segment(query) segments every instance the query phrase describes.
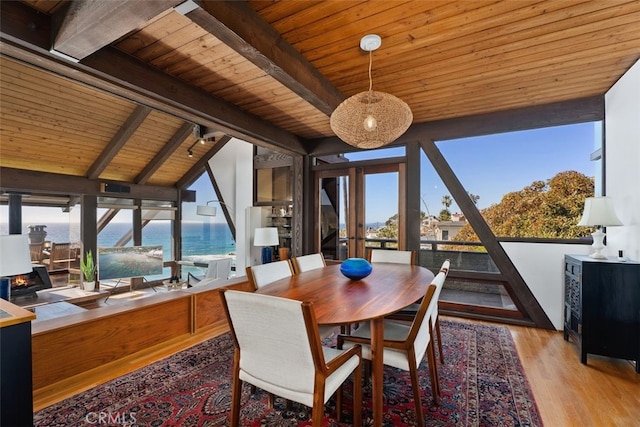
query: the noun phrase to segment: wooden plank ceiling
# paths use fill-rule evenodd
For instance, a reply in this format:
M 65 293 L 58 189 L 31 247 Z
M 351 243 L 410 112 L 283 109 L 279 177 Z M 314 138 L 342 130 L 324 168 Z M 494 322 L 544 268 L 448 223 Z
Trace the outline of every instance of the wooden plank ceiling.
M 171 187 L 193 175 L 193 168 L 203 168 L 201 158 L 212 150 L 212 143 L 193 145 L 193 158 L 186 154 L 195 141 L 193 125 L 202 125 L 208 133 L 215 131 L 290 153 L 304 153 L 326 140 L 337 143 L 328 123 L 331 111 L 346 97 L 368 89 L 368 54 L 359 49 L 359 39 L 370 32 L 382 36 L 382 47 L 373 54 L 373 89 L 394 94 L 408 103 L 414 113 L 414 126 L 430 122 L 603 95 L 640 57 L 640 1 L 577 1 L 477 0 L 455 1 L 261 1 L 237 2 L 160 0 L 152 2 L 77 2 L 34 0 L 22 2 L 1 2 L 0 49 L 0 166 L 83 177 Z M 75 58 L 78 63 L 57 57 L 50 50 Z

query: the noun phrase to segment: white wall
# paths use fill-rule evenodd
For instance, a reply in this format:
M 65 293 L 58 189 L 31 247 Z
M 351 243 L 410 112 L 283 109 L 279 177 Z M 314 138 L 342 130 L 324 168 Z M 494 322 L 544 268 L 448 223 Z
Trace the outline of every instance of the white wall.
M 591 245 L 553 244 L 531 243 L 502 242 L 502 246 L 527 285 L 557 330 L 563 330 L 564 278 L 564 254 L 589 255 Z
M 613 198 L 614 206 L 617 214 L 624 226 L 607 228 L 607 241 L 608 255 L 612 256 L 617 255 L 617 250 L 624 250 L 626 256 L 634 260 L 640 260 L 640 60 L 608 91 L 605 97 L 605 106 L 606 120 L 605 124 L 606 146 L 605 158 L 606 164 L 606 195 Z
M 253 145 L 233 137 L 209 162 L 222 196 L 229 207 L 234 220 L 236 231 L 236 277 L 244 276 L 247 256 L 246 249 L 251 247 L 249 243 L 250 238 L 247 234 L 245 210 L 253 204 Z

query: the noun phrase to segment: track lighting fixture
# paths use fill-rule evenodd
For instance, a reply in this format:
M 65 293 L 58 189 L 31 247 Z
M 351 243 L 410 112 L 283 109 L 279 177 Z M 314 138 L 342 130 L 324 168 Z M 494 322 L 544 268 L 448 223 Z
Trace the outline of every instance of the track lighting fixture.
M 195 140 L 191 146 L 187 150 L 188 156 L 193 158 L 193 151 L 194 147 L 198 144 L 204 145 L 207 143 L 215 143 L 220 140 L 224 133 L 218 131 L 214 131 L 206 128 L 200 125 L 194 125 L 193 134 Z

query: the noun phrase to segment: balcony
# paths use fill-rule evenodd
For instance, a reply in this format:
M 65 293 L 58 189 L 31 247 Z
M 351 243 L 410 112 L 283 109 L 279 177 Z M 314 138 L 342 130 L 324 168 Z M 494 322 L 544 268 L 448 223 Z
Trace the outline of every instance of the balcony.
M 451 263 L 450 273 L 443 289 L 440 300 L 456 310 L 460 310 L 464 306 L 483 307 L 517 312 L 517 308 L 505 287 L 506 281 L 490 257 L 487 252 L 475 250 L 472 248 L 483 248 L 480 242 L 457 242 L 437 240 L 421 240 L 419 259 L 420 265 L 433 271 L 437 271 L 445 259 L 449 259 Z M 369 238 L 364 242 L 367 249 L 376 249 L 397 250 L 397 239 Z M 468 247 L 469 250 L 452 249 L 453 244 L 457 247 Z M 346 240 L 342 243 L 346 254 Z

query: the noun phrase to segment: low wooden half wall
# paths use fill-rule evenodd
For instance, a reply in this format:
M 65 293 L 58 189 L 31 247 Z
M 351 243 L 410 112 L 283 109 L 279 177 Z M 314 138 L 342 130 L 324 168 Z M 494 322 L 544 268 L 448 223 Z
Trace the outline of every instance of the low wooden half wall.
M 191 335 L 226 322 L 219 294 L 220 286 L 206 285 L 182 290 L 162 293 L 138 300 L 112 306 L 106 306 L 60 318 L 32 323 L 33 390 L 51 385 L 73 376 L 163 343 Z M 237 289 L 252 290 L 245 277 L 225 282 L 225 287 Z

